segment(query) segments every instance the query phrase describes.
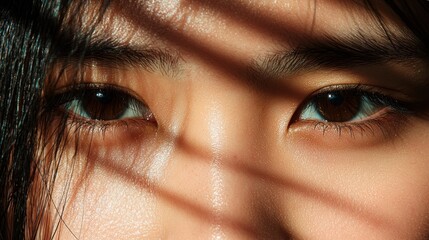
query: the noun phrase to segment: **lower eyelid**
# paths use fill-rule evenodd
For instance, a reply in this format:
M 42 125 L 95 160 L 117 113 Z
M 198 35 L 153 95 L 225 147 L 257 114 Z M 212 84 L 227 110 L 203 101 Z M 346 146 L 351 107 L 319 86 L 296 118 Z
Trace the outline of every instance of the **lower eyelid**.
M 294 136 L 300 136 L 300 139 L 308 139 L 305 141 L 316 142 L 323 145 L 342 147 L 350 147 L 352 143 L 355 146 L 363 146 L 388 142 L 397 139 L 408 126 L 411 115 L 387 107 L 384 111 L 369 119 L 346 123 L 324 122 L 313 120 L 298 121 L 290 125 L 287 133 Z
M 144 132 L 148 130 L 155 131 L 157 130 L 157 126 L 156 122 L 152 122 L 144 120 L 131 118 L 126 119 L 109 121 L 90 120 L 83 118 L 74 116 L 68 118 L 66 124 L 69 130 L 73 129 L 73 132 L 87 133 L 96 134 L 102 134 L 99 136 L 105 136 L 106 133 L 113 132 L 127 132 L 132 130 L 130 129 L 136 129 L 135 132 Z
M 64 121 L 65 125 L 70 131 L 72 128 L 75 133 L 76 131 L 83 132 L 90 132 L 96 134 L 99 132 L 104 134 L 108 131 L 115 129 L 121 129 L 124 131 L 129 131 L 128 127 L 137 127 L 137 129 L 142 129 L 151 128 L 156 129 L 158 126 L 156 121 L 152 114 L 148 117 L 143 119 L 137 118 L 129 118 L 114 120 L 107 120 L 109 121 L 91 119 L 71 112 L 64 108 L 60 108 L 55 111 L 55 118 L 60 121 Z
M 124 164 L 129 164 L 133 166 L 136 164 L 145 164 L 145 162 L 138 162 L 130 161 L 130 159 L 135 159 L 135 151 L 129 150 L 133 148 L 137 149 L 145 153 L 149 153 L 155 146 L 152 141 L 158 137 L 158 128 L 155 126 L 146 122 L 133 119 L 115 121 L 110 123 L 81 120 L 62 119 L 59 124 L 65 124 L 65 129 L 61 136 L 67 143 L 66 147 L 70 147 L 72 151 L 77 151 L 85 156 L 91 155 L 91 162 L 97 159 L 101 161 L 106 161 L 106 158 L 116 158 L 119 163 Z M 121 151 L 121 155 L 117 155 L 118 151 Z M 62 123 L 63 120 L 67 122 Z

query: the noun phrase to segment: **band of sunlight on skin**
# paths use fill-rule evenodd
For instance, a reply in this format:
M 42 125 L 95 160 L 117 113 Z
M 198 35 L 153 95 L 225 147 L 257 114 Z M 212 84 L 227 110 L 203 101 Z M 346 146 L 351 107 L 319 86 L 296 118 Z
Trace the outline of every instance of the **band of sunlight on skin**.
M 156 231 L 159 227 L 159 221 L 157 221 L 157 204 L 156 200 L 151 192 L 146 192 L 146 190 L 142 190 L 142 199 L 145 203 L 144 208 L 139 208 L 138 210 L 134 210 L 135 217 L 142 219 L 139 223 L 139 229 L 132 233 L 135 237 L 150 237 L 151 232 Z M 87 185 L 84 185 L 83 196 L 81 196 L 83 206 L 89 206 L 88 209 L 92 209 L 103 208 L 95 202 L 85 203 L 89 200 L 86 199 L 96 199 L 90 195 L 97 195 L 96 191 L 87 190 Z M 106 157 L 111 155 L 120 157 L 123 153 L 120 151 L 116 152 L 105 145 L 101 144 L 98 151 L 99 155 Z M 103 197 L 96 202 L 101 202 L 105 203 L 104 207 L 113 210 L 119 206 L 113 204 L 115 201 L 109 201 L 109 195 L 102 195 Z M 117 189 L 120 188 L 111 187 L 111 191 L 115 191 L 119 195 L 126 199 L 131 195 L 123 195 L 122 191 Z M 89 212 L 85 213 L 84 207 L 81 214 L 83 220 L 85 215 L 94 215 L 98 213 L 95 209 L 95 213 Z M 143 172 L 138 172 L 138 174 L 143 174 Z M 117 184 L 116 180 L 113 184 Z M 128 211 L 132 211 L 131 207 Z M 89 193 L 90 197 L 87 197 Z M 82 239 L 85 239 L 84 235 Z M 80 237 L 78 239 L 82 238 Z
M 211 176 L 212 192 L 211 200 L 213 211 L 215 214 L 212 239 L 217 240 L 224 239 L 225 235 L 221 228 L 220 221 L 221 221 L 220 216 L 224 204 L 224 200 L 223 195 L 224 194 L 223 177 L 220 168 L 221 162 L 221 157 L 220 150 L 222 146 L 222 141 L 221 137 L 224 136 L 224 128 L 223 126 L 221 112 L 218 108 L 219 105 L 213 102 L 210 108 L 209 123 L 209 131 L 211 143 L 211 147 L 213 152 L 213 158 L 211 162 L 210 171 Z
M 154 155 L 149 168 L 146 175 L 150 182 L 154 184 L 162 180 L 163 175 L 164 177 L 165 170 L 167 166 L 173 152 L 175 148 L 175 140 L 179 135 L 184 118 L 184 114 L 178 113 L 173 117 L 173 121 L 169 127 L 171 136 L 169 140 L 164 142 L 159 148 L 158 152 Z M 178 101 L 176 108 L 182 107 L 186 103 Z
M 162 144 L 157 152 L 153 157 L 153 159 L 147 173 L 147 177 L 151 183 L 155 183 L 159 182 L 164 174 L 165 170 L 172 153 L 174 148 L 174 144 L 170 141 L 169 141 Z
M 162 180 L 167 166 L 172 154 L 174 150 L 174 143 L 171 141 L 166 141 L 161 145 L 156 153 L 153 157 L 150 165 L 146 173 L 146 176 L 150 183 L 156 185 Z M 156 196 L 154 196 L 149 200 L 151 207 L 147 214 L 148 220 L 152 225 L 154 229 L 158 222 L 160 220 L 158 214 L 156 214 L 157 210 L 156 211 L 157 205 Z
M 139 0 L 139 5 L 144 6 L 145 6 L 146 10 L 151 13 L 155 13 L 157 17 L 161 20 L 166 21 L 177 20 L 181 18 L 182 16 L 179 11 L 181 3 L 181 0 L 170 0 L 166 1 L 150 0 Z
M 153 184 L 159 183 L 165 175 L 165 171 L 168 164 L 175 149 L 175 143 L 182 129 L 183 124 L 185 117 L 182 111 L 173 111 L 171 116 L 172 122 L 167 126 L 169 136 L 167 140 L 160 145 L 158 151 L 154 155 L 151 161 L 151 163 L 147 171 L 146 175 L 149 181 Z M 174 109 L 184 109 L 186 105 L 186 101 L 178 99 L 176 99 Z

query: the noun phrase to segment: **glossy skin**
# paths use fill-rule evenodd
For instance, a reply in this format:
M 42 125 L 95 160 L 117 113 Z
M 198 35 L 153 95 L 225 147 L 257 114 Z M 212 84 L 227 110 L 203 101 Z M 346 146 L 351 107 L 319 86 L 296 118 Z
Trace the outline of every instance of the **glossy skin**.
M 126 3 L 112 2 L 96 35 L 105 35 L 136 48 L 152 47 L 170 51 L 179 56 L 177 65 L 166 71 L 157 68 L 149 70 L 137 65 L 113 67 L 95 63 L 85 69 L 85 82 L 114 84 L 130 92 L 138 99 L 145 102 L 155 116 L 156 124 L 140 118 L 113 121 L 105 128 L 83 125 L 78 129 L 80 149 L 75 157 L 72 145 L 63 157 L 54 191 L 55 205 L 65 205 L 62 223 L 56 236 L 62 239 L 110 239 L 286 239 L 423 239 L 428 232 L 429 216 L 429 152 L 426 141 L 429 137 L 429 122 L 426 118 L 411 114 L 404 116 L 395 115 L 380 122 L 388 134 L 376 126 L 372 130 L 344 129 L 340 134 L 337 128 L 329 127 L 324 131 L 313 121 L 296 120 L 301 106 L 312 93 L 327 86 L 345 84 L 371 85 L 394 98 L 416 101 L 421 97 L 413 83 L 429 78 L 422 63 L 406 65 L 384 64 L 340 69 L 305 69 L 297 73 L 277 76 L 273 88 L 264 88 L 250 80 L 240 71 L 277 51 L 292 51 L 296 46 L 296 39 L 329 35 L 343 37 L 359 31 L 373 38 L 381 31 L 377 22 L 361 4 L 347 4 L 342 1 L 294 1 L 290 0 L 266 1 L 172 1 L 154 0 L 144 4 L 131 1 Z M 383 11 L 386 23 L 398 34 L 398 21 L 382 6 L 377 6 Z M 69 126 L 69 133 L 73 138 L 76 126 Z M 57 88 L 67 87 L 68 81 L 64 79 Z M 389 77 L 398 81 L 373 81 Z M 418 99 L 407 99 L 408 95 Z

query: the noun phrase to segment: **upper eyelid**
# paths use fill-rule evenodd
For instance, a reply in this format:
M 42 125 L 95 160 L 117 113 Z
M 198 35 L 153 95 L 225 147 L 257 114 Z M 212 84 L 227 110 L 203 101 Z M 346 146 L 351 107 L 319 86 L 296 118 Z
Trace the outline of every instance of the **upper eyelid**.
M 81 83 L 77 84 L 71 84 L 60 88 L 60 89 L 56 90 L 52 93 L 46 94 L 43 98 L 43 103 L 44 101 L 43 107 L 44 111 L 51 111 L 64 104 L 70 101 L 78 98 L 82 94 L 84 90 L 93 89 L 99 89 L 97 88 L 104 89 L 111 89 L 116 90 L 128 95 L 133 100 L 138 102 L 144 106 L 150 109 L 150 108 L 146 101 L 142 99 L 139 95 L 130 89 L 115 84 L 105 83 Z
M 334 85 L 331 85 L 320 88 L 308 95 L 308 99 L 309 98 L 316 96 L 316 95 L 330 92 L 335 91 L 357 90 L 359 90 L 365 85 L 359 84 L 338 84 Z
M 361 88 L 365 85 L 359 84 L 338 84 L 334 85 L 331 85 L 320 88 L 314 91 L 309 94 L 301 101 L 300 105 L 311 102 L 310 100 L 316 96 L 320 94 L 326 93 L 334 91 L 341 91 L 357 89 Z M 301 106 L 300 109 L 301 110 L 305 109 Z
M 127 94 L 146 105 L 146 103 L 137 93 L 132 90 L 128 88 L 123 87 L 119 85 L 108 83 L 80 83 L 78 84 L 74 84 L 66 86 L 63 87 L 55 91 L 51 96 L 56 96 L 68 93 L 69 92 L 74 92 L 91 89 L 103 89 L 116 90 L 124 93 Z
M 348 87 L 351 85 L 335 85 L 331 88 L 327 87 L 326 90 L 321 88 L 321 91 L 310 97 L 313 97 L 319 94 L 327 93 L 331 91 L 355 91 L 360 94 L 370 98 L 370 100 L 375 101 L 381 101 L 385 104 L 390 104 L 396 106 L 394 107 L 405 112 L 411 112 L 412 106 L 412 101 L 403 97 L 396 96 L 392 96 L 393 94 L 390 90 L 383 88 L 373 86 L 369 85 L 357 84 L 352 87 Z
M 401 102 L 409 104 L 412 102 L 417 100 L 405 93 L 397 90 L 380 86 L 365 84 L 359 83 L 355 84 L 351 83 L 352 84 L 338 84 L 322 87 L 316 90 L 309 94 L 303 102 L 307 102 L 313 97 L 319 94 L 327 93 L 333 91 L 349 91 L 353 90 L 357 91 L 361 93 L 369 93 L 378 95 L 383 96 L 394 99 Z

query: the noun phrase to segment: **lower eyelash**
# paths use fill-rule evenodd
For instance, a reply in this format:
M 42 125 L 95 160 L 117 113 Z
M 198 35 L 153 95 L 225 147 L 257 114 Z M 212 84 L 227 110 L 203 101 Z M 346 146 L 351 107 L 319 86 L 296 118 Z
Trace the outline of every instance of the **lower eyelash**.
M 390 109 L 376 117 L 369 119 L 361 121 L 340 123 L 332 122 L 327 122 L 313 121 L 314 129 L 322 131 L 324 136 L 328 131 L 334 130 L 338 135 L 338 136 L 342 136 L 346 131 L 351 136 L 349 137 L 355 138 L 358 133 L 361 137 L 367 134 L 375 135 L 377 131 L 381 132 L 384 138 L 388 139 L 392 139 L 393 136 L 398 136 L 401 129 L 403 127 L 408 123 L 409 114 L 396 109 Z
M 109 121 L 88 120 L 80 118 L 70 118 L 70 116 L 67 120 L 67 124 L 69 127 L 73 127 L 77 130 L 82 130 L 90 132 L 96 132 L 103 133 L 111 129 L 112 128 L 127 128 L 132 125 L 133 126 L 137 126 L 146 127 L 151 124 L 148 124 L 147 122 L 139 120 L 140 119 L 128 119 Z
M 74 133 L 96 134 L 104 136 L 106 132 L 112 130 L 113 128 L 118 129 L 120 128 L 125 129 L 131 126 L 136 127 L 142 129 L 146 128 L 151 125 L 145 121 L 141 121 L 140 119 L 133 119 L 131 118 L 127 119 L 110 121 L 92 120 L 78 117 L 70 113 L 64 109 L 60 109 L 56 108 L 58 109 L 53 109 L 49 112 L 44 114 L 48 114 L 59 120 L 61 125 Z

